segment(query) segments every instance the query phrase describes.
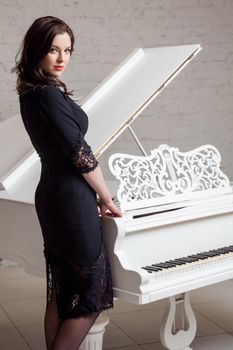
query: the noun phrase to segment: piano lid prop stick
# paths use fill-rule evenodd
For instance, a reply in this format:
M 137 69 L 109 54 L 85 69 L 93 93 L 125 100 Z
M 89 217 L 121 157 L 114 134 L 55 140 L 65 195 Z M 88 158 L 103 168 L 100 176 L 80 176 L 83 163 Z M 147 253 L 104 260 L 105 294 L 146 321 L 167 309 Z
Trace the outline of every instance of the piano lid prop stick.
M 143 155 L 146 156 L 148 155 L 142 145 L 135 133 L 130 125 L 129 124 L 128 128 L 135 141 L 140 149 Z

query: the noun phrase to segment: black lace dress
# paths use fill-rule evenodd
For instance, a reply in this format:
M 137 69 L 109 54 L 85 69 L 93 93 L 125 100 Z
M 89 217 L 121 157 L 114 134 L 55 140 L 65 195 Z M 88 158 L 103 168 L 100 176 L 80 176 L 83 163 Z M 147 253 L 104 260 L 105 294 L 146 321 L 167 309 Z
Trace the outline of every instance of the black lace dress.
M 91 186 L 87 183 L 82 174 L 92 171 L 97 167 L 98 163 L 84 137 L 88 127 L 88 119 L 86 113 L 71 98 L 67 97 L 60 89 L 49 84 L 20 96 L 20 109 L 23 122 L 33 145 L 41 159 L 41 176 L 35 192 L 35 206 L 42 232 L 44 243 L 44 253 L 46 265 L 47 285 L 47 307 L 51 297 L 52 288 L 55 287 L 59 317 L 63 319 L 85 316 L 113 307 L 113 301 L 112 280 L 106 244 L 103 236 L 97 209 L 96 193 Z

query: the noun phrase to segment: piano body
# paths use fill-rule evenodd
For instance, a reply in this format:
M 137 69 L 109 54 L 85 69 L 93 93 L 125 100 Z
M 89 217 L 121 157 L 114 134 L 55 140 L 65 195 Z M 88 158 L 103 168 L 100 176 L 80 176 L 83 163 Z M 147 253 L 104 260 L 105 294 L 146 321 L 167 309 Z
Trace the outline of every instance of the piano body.
M 218 188 L 196 192 L 191 188 L 182 194 L 177 195 L 174 185 L 186 180 L 177 177 L 180 169 L 174 169 L 169 158 L 172 154 L 167 146 L 165 157 L 167 166 L 172 177 L 167 183 L 168 189 L 164 192 L 170 192 L 168 201 L 164 193 L 147 200 L 121 201 L 121 206 L 125 216 L 121 219 L 106 219 L 103 223 L 109 248 L 114 274 L 114 291 L 117 298 L 140 304 L 169 297 L 170 305 L 161 329 L 161 340 L 167 349 L 188 349 L 196 330 L 196 322 L 189 300 L 189 291 L 212 283 L 216 283 L 232 277 L 231 262 L 227 260 L 224 271 L 222 261 L 217 262 L 213 270 L 219 266 L 219 272 L 207 278 L 203 268 L 200 276 L 198 267 L 185 270 L 179 274 L 170 270 L 164 275 L 163 269 L 156 272 L 151 270 L 152 265 L 231 245 L 230 228 L 232 221 L 231 210 L 232 206 L 229 182 L 225 177 L 225 185 Z M 151 102 L 200 51 L 202 47 L 199 44 L 156 48 L 136 49 L 82 102 L 82 107 L 89 116 L 89 128 L 86 136 L 87 142 L 91 144 L 96 157 L 100 156 L 127 127 L 145 155 L 145 152 L 130 125 Z M 41 277 L 45 277 L 45 266 L 42 251 L 42 237 L 34 206 L 34 193 L 40 174 L 40 160 L 33 148 L 22 124 L 20 114 L 0 123 L 0 213 L 1 223 L 0 246 L 0 257 L 20 263 L 26 272 Z M 175 302 L 183 302 L 188 326 L 174 334 Z M 185 174 L 187 163 L 178 162 L 177 167 L 182 165 Z M 214 157 L 220 157 L 216 149 L 212 148 Z M 82 349 L 94 349 L 91 345 L 85 344 Z M 195 240 L 194 251 L 189 244 Z M 157 157 L 159 153 L 155 150 L 153 154 Z M 138 161 L 146 165 L 139 156 Z M 14 141 L 10 141 L 9 134 Z M 208 265 L 207 269 L 214 267 Z M 102 349 L 100 345 L 95 348 Z M 182 296 L 176 297 L 181 292 Z
M 228 178 L 220 169 L 221 156 L 216 148 L 211 145 L 205 145 L 186 153 L 181 152 L 176 148 L 165 145 L 161 145 L 148 156 L 136 156 L 125 154 L 113 154 L 109 160 L 109 166 L 112 173 L 120 182 L 117 194 L 117 198 L 124 216 L 120 218 L 107 218 L 103 220 L 103 224 L 112 266 L 114 290 L 116 297 L 137 304 L 144 304 L 169 297 L 170 303 L 166 310 L 160 331 L 161 339 L 164 346 L 169 349 L 189 349 L 196 332 L 196 320 L 190 302 L 189 291 L 233 278 L 233 192 Z M 176 303 L 182 303 L 183 317 L 180 321 L 183 327 L 178 332 L 176 328 Z

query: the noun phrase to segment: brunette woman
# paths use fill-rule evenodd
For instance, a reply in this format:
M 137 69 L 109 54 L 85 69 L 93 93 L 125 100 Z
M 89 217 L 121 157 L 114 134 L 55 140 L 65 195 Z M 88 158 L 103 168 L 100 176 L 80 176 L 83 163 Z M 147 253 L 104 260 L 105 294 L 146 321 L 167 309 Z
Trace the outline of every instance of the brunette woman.
M 21 47 L 16 56 L 16 66 L 11 70 L 17 73 L 17 84 L 16 89 L 19 96 L 21 116 L 26 130 L 41 160 L 41 176 L 35 192 L 35 206 L 42 232 L 44 244 L 44 253 L 46 265 L 47 287 L 47 301 L 44 322 L 47 350 L 74 350 L 78 348 L 101 311 L 113 307 L 113 297 L 111 273 L 105 241 L 102 233 L 97 205 L 97 193 L 100 200 L 99 206 L 102 216 L 108 215 L 121 216 L 121 212 L 115 206 L 106 185 L 99 165 L 84 137 L 88 127 L 88 117 L 81 107 L 70 97 L 72 93 L 60 79 L 60 77 L 68 64 L 74 48 L 74 35 L 69 26 L 60 19 L 50 16 L 46 16 L 35 20 L 25 34 Z

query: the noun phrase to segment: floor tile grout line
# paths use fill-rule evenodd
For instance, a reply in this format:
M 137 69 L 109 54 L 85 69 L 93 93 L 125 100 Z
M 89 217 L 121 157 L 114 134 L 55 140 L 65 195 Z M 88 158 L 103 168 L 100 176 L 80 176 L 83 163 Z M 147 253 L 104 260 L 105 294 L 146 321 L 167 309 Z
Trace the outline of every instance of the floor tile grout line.
M 114 325 L 117 329 L 121 330 L 129 339 L 133 341 L 133 345 L 137 345 L 137 344 L 133 338 L 130 338 L 132 337 L 128 335 L 122 328 L 115 324 L 115 322 L 111 320 L 111 317 L 110 320 Z
M 120 349 L 119 350 L 123 348 L 129 348 L 127 347 L 131 348 L 130 347 L 135 345 L 131 345 L 127 346 L 129 345 L 123 346 L 125 345 L 118 347 L 103 347 L 102 350 L 112 350 L 112 349 L 116 350 Z
M 222 336 L 227 336 L 231 335 L 233 338 L 233 334 L 230 334 L 227 332 L 220 334 L 211 334 L 203 336 L 197 336 L 192 340 L 195 341 L 195 339 L 200 338 L 207 338 Z M 191 345 L 193 343 L 192 341 Z M 194 348 L 193 350 L 195 350 Z
M 11 322 L 14 326 L 15 329 L 16 327 L 16 326 L 14 322 L 10 316 L 5 309 L 1 306 L 1 307 Z
M 207 302 L 209 301 L 201 302 L 191 302 L 191 304 L 192 306 L 197 305 L 209 304 L 214 303 L 228 302 L 232 302 L 233 304 L 233 296 L 232 299 L 216 300 L 211 301 Z
M 194 339 L 193 340 L 193 341 L 198 338 L 213 337 L 217 336 L 221 336 L 232 335 L 233 337 L 233 334 L 227 333 L 229 332 L 226 332 L 222 333 L 218 333 L 205 335 L 201 335 L 197 336 L 197 334 Z
M 162 342 L 161 341 L 157 342 L 159 341 L 150 342 L 152 341 L 148 342 L 147 342 L 139 344 L 137 344 L 139 343 L 135 344 L 143 350 L 142 346 L 147 345 L 153 344 L 157 344 L 162 345 L 164 349 L 165 350 L 164 346 L 162 344 Z
M 154 343 L 159 344 L 161 344 L 161 341 L 157 342 L 155 340 L 152 344 L 151 342 L 147 343 L 140 344 L 136 342 L 133 338 L 131 338 L 131 336 L 126 333 L 122 328 L 115 324 L 115 322 L 110 319 L 113 324 L 119 329 L 129 338 L 136 344 L 132 344 L 137 346 L 141 348 L 139 349 L 142 349 L 141 345 L 154 344 Z
M 7 327 L 7 329 L 11 328 L 15 328 L 15 325 L 11 318 L 9 316 L 7 312 L 5 312 L 7 311 L 3 309 L 1 305 L 0 304 L 0 309 L 1 309 L 3 313 L 7 318 L 12 325 L 12 327 Z
M 17 328 L 13 326 L 11 327 L 1 328 L 0 331 L 0 333 L 5 331 L 6 330 L 14 329 Z
M 153 342 L 150 342 L 141 344 L 137 344 L 137 345 L 140 349 L 144 350 L 142 347 L 142 346 L 147 345 L 155 345 L 153 344 L 161 345 L 163 348 L 165 350 L 165 348 L 162 344 L 161 341 L 157 342 L 157 341 Z
M 0 306 L 3 306 L 2 303 L 15 302 L 24 300 L 28 300 L 39 299 L 47 297 L 44 295 L 36 297 L 27 297 L 15 299 L 5 300 L 0 300 Z
M 144 309 L 140 310 L 140 309 L 127 311 L 119 312 L 115 312 L 107 315 L 111 318 L 112 315 L 119 315 L 129 313 L 134 313 L 144 311 L 148 311 L 161 310 L 165 310 L 166 304 L 164 307 L 152 308 Z
M 229 331 L 228 331 L 220 325 L 215 321 L 208 317 L 205 317 L 207 316 L 201 313 L 201 312 L 194 309 L 195 313 L 199 314 L 206 319 L 211 322 L 218 327 L 222 329 L 225 333 L 229 333 Z
M 3 281 L 7 281 L 18 280 L 22 280 L 28 277 L 26 276 L 22 277 L 17 277 L 9 278 L 5 277 L 7 278 L 1 278 L 0 276 L 0 281 L 2 282 Z
M 38 323 L 32 323 L 18 326 L 16 325 L 10 316 L 4 308 L 0 305 L 0 306 L 4 312 L 7 317 L 13 325 L 14 326 L 10 328 L 16 328 L 18 331 L 18 328 L 24 327 L 28 327 L 38 325 L 42 324 L 40 323 L 42 322 Z
M 24 336 L 15 324 L 12 319 L 8 314 L 6 310 L 3 309 L 1 305 L 0 304 L 0 308 L 1 308 L 3 312 L 7 317 L 10 321 L 12 323 L 13 327 L 7 329 L 15 329 L 23 339 L 26 344 L 29 348 L 29 349 L 33 350 L 28 342 Z M 31 324 L 30 325 L 31 327 Z
M 43 279 L 44 282 L 45 278 L 46 277 L 38 277 L 33 275 L 27 274 L 27 275 L 19 277 L 15 277 L 9 278 L 8 277 L 4 278 L 0 278 L 1 281 L 9 281 L 13 280 L 28 279 L 40 279 L 40 281 L 41 283 Z M 1 276 L 1 272 L 0 270 L 0 274 Z
M 225 331 L 227 334 L 232 336 L 233 338 L 233 333 L 229 331 L 225 330 Z
M 19 332 L 20 337 L 24 339 L 23 340 L 25 344 L 28 348 L 28 349 L 33 350 L 29 343 L 27 341 L 24 337 L 18 330 L 16 327 L 11 327 L 13 328 L 8 328 L 2 329 L 1 328 L 0 333 L 5 331 L 8 330 L 15 330 L 18 334 Z
M 29 348 L 30 350 L 34 350 L 33 349 L 30 344 L 29 344 L 27 340 L 17 327 L 16 328 L 15 326 L 16 330 L 23 339 Z
M 140 344 L 138 343 L 130 336 L 120 327 L 111 319 L 111 315 L 109 315 L 110 319 L 111 322 L 119 329 L 129 338 L 136 344 L 133 344 L 139 347 L 143 350 L 143 349 L 140 345 L 152 344 L 151 342 L 147 343 Z M 142 311 L 150 311 L 159 310 L 159 309 L 164 311 L 165 309 L 165 307 L 159 307 L 161 308 L 151 309 L 137 310 L 128 312 L 124 312 L 124 314 L 127 313 L 131 314 L 132 312 L 132 314 L 139 311 L 139 312 Z M 161 341 L 157 342 L 156 341 L 152 343 L 156 343 L 161 344 Z M 118 314 L 118 315 L 123 313 L 114 313 L 114 315 Z
M 129 348 L 130 350 L 131 347 L 136 345 L 136 346 L 138 345 L 135 344 L 131 345 L 126 345 L 125 347 L 125 345 L 117 347 L 116 349 L 116 347 L 112 348 L 103 348 L 103 350 L 110 350 L 114 349 L 115 350 L 128 349 Z

